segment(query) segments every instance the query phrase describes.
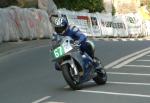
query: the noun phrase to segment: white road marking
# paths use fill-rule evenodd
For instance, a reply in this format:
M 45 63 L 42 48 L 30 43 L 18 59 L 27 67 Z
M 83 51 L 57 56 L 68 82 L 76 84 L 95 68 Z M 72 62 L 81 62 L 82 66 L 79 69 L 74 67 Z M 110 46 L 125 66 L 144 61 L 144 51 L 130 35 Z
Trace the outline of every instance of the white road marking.
M 126 39 L 122 39 L 122 41 L 129 41 Z
M 150 83 L 144 83 L 130 82 L 119 82 L 107 81 L 107 84 L 115 84 L 126 85 L 130 85 L 143 86 L 150 86 Z M 63 88 L 68 89 L 71 87 L 68 85 L 67 85 Z M 94 81 L 92 80 L 88 82 L 94 83 Z
M 107 83 L 111 84 L 115 84 L 128 85 L 135 85 L 146 86 L 150 86 L 150 83 L 141 83 L 129 82 L 117 82 L 107 81 Z M 95 81 L 90 80 L 92 81 L 88 81 L 91 82 L 93 83 Z
M 108 41 L 137 41 L 150 40 L 150 39 L 146 38 L 92 38 L 97 41 L 101 40 Z
M 113 67 L 113 68 L 117 68 L 117 69 L 122 67 L 127 64 L 139 58 L 144 56 L 145 55 L 149 54 L 150 52 L 150 50 L 146 51 L 142 53 L 131 58 L 126 60 L 123 62 Z
M 48 99 L 52 97 L 51 96 L 48 96 L 44 97 L 33 102 L 31 103 L 39 103 Z
M 139 60 L 135 60 L 137 61 L 148 62 L 150 62 L 150 60 L 146 60 L 140 59 Z
M 64 102 L 55 102 L 52 101 L 48 102 L 43 102 L 46 103 L 66 103 Z
M 135 39 L 133 38 L 131 38 L 130 41 L 135 41 Z
M 123 65 L 126 67 L 139 67 L 150 68 L 150 65 Z
M 138 41 L 143 41 L 144 39 L 143 38 L 139 38 Z
M 127 82 L 111 82 L 109 81 L 106 83 L 115 84 L 128 85 L 137 85 L 146 86 L 150 86 L 150 83 L 139 83 Z
M 116 74 L 121 75 L 127 75 L 140 76 L 150 76 L 150 74 L 146 74 L 136 73 L 126 73 L 114 72 L 107 72 L 107 74 L 114 74 L 118 75 Z
M 111 39 L 114 41 L 120 41 L 117 39 Z
M 67 85 L 63 88 L 67 89 L 70 88 L 70 87 L 71 86 Z
M 122 96 L 128 96 L 137 97 L 141 97 L 150 98 L 150 95 L 136 94 L 125 93 L 111 92 L 100 91 L 86 90 L 78 90 L 79 92 L 90 93 L 103 94 L 113 95 Z
M 127 59 L 139 54 L 148 50 L 150 50 L 150 47 L 147 48 L 136 52 L 123 57 L 122 57 L 119 59 L 113 62 L 112 62 L 104 67 L 106 69 L 108 69 L 120 63 L 121 62 L 126 60 Z

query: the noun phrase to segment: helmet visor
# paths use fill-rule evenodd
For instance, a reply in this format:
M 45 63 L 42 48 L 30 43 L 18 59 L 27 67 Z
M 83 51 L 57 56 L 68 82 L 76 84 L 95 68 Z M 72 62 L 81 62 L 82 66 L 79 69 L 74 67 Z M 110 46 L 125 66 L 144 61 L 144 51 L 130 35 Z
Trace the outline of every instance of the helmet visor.
M 55 31 L 58 33 L 64 33 L 62 32 L 66 29 L 63 27 L 55 27 Z

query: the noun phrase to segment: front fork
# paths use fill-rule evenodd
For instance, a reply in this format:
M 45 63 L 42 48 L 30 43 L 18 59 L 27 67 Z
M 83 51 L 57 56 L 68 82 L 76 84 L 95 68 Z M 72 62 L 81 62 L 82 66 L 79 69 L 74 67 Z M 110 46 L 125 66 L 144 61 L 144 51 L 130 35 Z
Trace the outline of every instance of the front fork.
M 61 63 L 61 65 L 71 64 L 70 65 L 69 71 L 71 76 L 75 83 L 78 83 L 76 84 L 80 83 L 80 79 L 81 75 L 80 75 L 79 71 L 76 66 L 73 59 L 72 58 L 69 60 L 64 61 L 66 62 Z
M 75 64 L 73 59 L 72 58 L 69 60 L 67 60 L 62 63 L 61 64 L 61 65 L 70 64 L 72 70 L 71 71 L 73 70 L 73 74 L 72 75 L 78 76 L 79 74 L 78 70 Z

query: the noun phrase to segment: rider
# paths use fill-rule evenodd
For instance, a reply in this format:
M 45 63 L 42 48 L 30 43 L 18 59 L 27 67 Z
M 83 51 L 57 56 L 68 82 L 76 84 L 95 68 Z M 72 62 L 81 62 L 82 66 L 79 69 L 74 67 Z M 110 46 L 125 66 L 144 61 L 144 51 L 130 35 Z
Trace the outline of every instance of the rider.
M 86 39 L 88 38 L 75 26 L 73 26 L 69 25 L 67 19 L 63 17 L 59 17 L 61 18 L 57 18 L 54 23 L 54 27 L 56 34 L 63 36 L 69 36 L 75 40 L 76 42 L 77 40 L 79 45 L 80 43 L 80 48 L 82 52 L 86 52 L 93 60 L 93 62 L 96 62 L 96 59 L 94 57 L 94 48 L 95 50 L 94 46 L 93 42 L 92 42 Z

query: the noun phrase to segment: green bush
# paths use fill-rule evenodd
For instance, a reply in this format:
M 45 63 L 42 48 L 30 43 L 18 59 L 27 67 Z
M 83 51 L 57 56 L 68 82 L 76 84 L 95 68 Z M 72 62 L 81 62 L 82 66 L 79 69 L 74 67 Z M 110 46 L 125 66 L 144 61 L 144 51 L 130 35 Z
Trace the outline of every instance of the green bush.
M 14 5 L 15 6 L 17 6 L 25 8 L 36 7 L 37 9 L 38 5 L 38 0 L 0 0 L 0 8 L 3 8 Z
M 114 6 L 113 4 L 112 7 L 112 15 L 115 15 L 116 11 L 115 7 Z
M 31 1 L 27 0 L 20 0 L 18 4 L 20 7 L 27 8 L 35 7 L 36 9 L 38 6 L 38 0 L 29 0 Z
M 148 0 L 147 6 L 149 13 L 150 11 L 150 0 Z
M 91 12 L 102 12 L 100 11 L 104 10 L 103 0 L 54 0 L 54 1 L 56 4 L 58 8 L 67 8 L 65 9 L 80 11 L 78 10 L 88 9 L 90 13 Z
M 18 1 L 16 0 L 0 0 L 0 8 L 9 7 L 7 6 L 14 5 L 18 5 Z

